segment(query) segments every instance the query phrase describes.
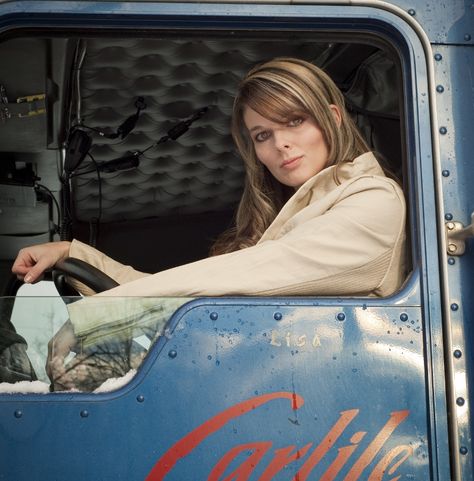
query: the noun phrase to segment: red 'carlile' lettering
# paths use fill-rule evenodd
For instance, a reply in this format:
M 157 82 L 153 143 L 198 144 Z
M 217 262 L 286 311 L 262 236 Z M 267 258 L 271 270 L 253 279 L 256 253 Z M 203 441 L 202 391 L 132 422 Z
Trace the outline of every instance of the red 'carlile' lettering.
M 297 409 L 303 405 L 304 399 L 295 393 L 279 392 L 260 396 L 247 400 L 223 411 L 201 425 L 176 443 L 159 459 L 145 481 L 162 481 L 180 459 L 186 456 L 208 437 L 233 419 L 241 416 L 272 400 L 279 399 L 289 399 L 293 409 Z M 237 446 L 227 452 L 213 468 L 207 481 L 249 481 L 257 466 L 272 447 L 272 441 L 258 441 Z M 294 476 L 293 481 L 306 481 L 313 470 L 333 447 L 359 412 L 358 408 L 341 412 L 337 421 Z M 360 481 L 362 474 L 375 458 L 400 423 L 408 417 L 409 410 L 392 412 L 390 418 L 346 474 L 344 481 Z M 394 448 L 384 455 L 372 471 L 364 476 L 368 481 L 382 481 L 385 474 L 392 475 L 413 453 L 413 449 L 405 444 Z M 269 481 L 288 464 L 304 457 L 309 451 L 313 443 L 309 443 L 299 450 L 294 445 L 275 450 L 273 457 L 259 477 L 259 481 Z M 353 454 L 367 433 L 366 431 L 358 431 L 349 438 L 351 444 L 338 449 L 338 454 L 319 479 L 323 481 L 334 481 Z M 225 472 L 233 461 L 244 451 L 251 452 L 246 459 L 229 474 Z M 396 476 L 389 481 L 398 481 L 401 476 Z
M 253 450 L 253 453 L 237 468 L 224 479 L 221 481 L 248 481 L 249 477 L 253 471 L 256 465 L 260 462 L 263 457 L 272 446 L 272 442 L 257 442 L 253 443 L 249 443 L 234 447 L 222 457 L 220 461 L 216 465 L 210 474 L 207 481 L 218 481 L 228 466 L 235 457 L 243 451 L 249 450 Z
M 341 413 L 338 420 L 305 462 L 293 479 L 293 481 L 305 481 L 316 466 L 329 451 L 359 412 L 359 410 L 349 410 Z M 309 443 L 299 450 L 289 455 L 296 447 L 291 446 L 276 451 L 273 459 L 257 481 L 269 481 L 289 463 L 303 457 L 311 447 L 313 443 Z M 256 465 L 264 455 L 263 448 L 264 443 L 253 443 L 254 447 L 259 446 L 259 451 L 254 453 L 245 462 L 229 476 L 222 480 L 215 476 L 217 466 L 213 471 L 207 481 L 248 481 Z M 358 432 L 350 438 L 353 445 L 340 449 L 338 455 L 321 479 L 325 481 L 332 481 L 357 447 L 361 439 L 365 436 L 366 432 Z M 225 469 L 236 456 L 252 444 L 246 444 L 232 449 L 218 462 L 219 475 L 223 474 Z M 271 442 L 269 446 L 265 446 L 266 452 L 271 446 Z
M 186 456 L 193 450 L 207 437 L 220 429 L 232 419 L 243 415 L 270 401 L 277 399 L 289 399 L 293 409 L 299 409 L 304 403 L 303 397 L 291 392 L 277 392 L 263 395 L 252 398 L 229 408 L 210 419 L 191 432 L 172 446 L 156 463 L 147 477 L 145 481 L 161 481 L 175 465 L 180 459 Z
M 271 447 L 272 442 L 260 442 L 244 444 L 233 448 L 223 456 L 212 472 L 207 481 L 249 481 L 250 477 L 258 464 Z M 359 412 L 359 409 L 342 412 L 339 419 L 296 474 L 292 481 L 304 481 L 336 442 Z M 396 428 L 408 415 L 408 411 L 400 411 L 391 414 L 390 418 L 352 467 L 344 480 L 359 481 L 363 472 L 373 460 Z M 276 450 L 273 458 L 258 479 L 258 481 L 270 481 L 281 470 L 290 463 L 305 456 L 313 444 L 309 443 L 299 450 L 292 446 Z M 381 481 L 386 473 L 393 475 L 400 465 L 413 453 L 413 449 L 405 444 L 394 448 L 383 457 L 368 476 L 368 481 Z M 339 448 L 337 456 L 319 479 L 319 481 L 334 481 L 366 435 L 367 431 L 358 431 L 350 437 L 350 445 Z M 239 467 L 222 479 L 226 469 L 235 458 L 241 453 L 250 450 L 255 450 Z M 389 481 L 398 481 L 401 476 L 398 476 Z
M 382 481 L 383 477 L 387 471 L 389 475 L 393 475 L 400 465 L 408 459 L 413 453 L 413 448 L 408 445 L 401 445 L 394 448 L 390 451 L 381 459 L 372 472 L 367 481 Z M 404 454 L 389 470 L 388 468 L 392 461 L 402 454 L 403 452 Z M 398 481 L 401 476 L 398 476 L 389 481 Z
M 357 415 L 359 412 L 358 408 L 353 410 L 350 410 L 341 412 L 340 418 L 305 462 L 293 479 L 293 481 L 305 481 L 311 472 L 324 456 L 332 447 L 350 423 Z
M 369 445 L 360 457 L 354 464 L 346 476 L 343 481 L 357 481 L 365 468 L 369 465 L 386 442 L 398 425 L 408 416 L 409 412 L 407 409 L 403 411 L 398 411 L 391 414 L 390 418 L 382 429 Z
M 224 455 L 215 467 L 206 481 L 248 481 L 256 466 L 272 446 L 272 442 L 258 442 L 245 444 L 232 448 L 229 452 Z M 305 456 L 313 443 L 309 443 L 299 450 L 294 445 L 276 450 L 272 460 L 258 479 L 258 481 L 271 481 L 277 473 L 290 463 Z M 238 454 L 244 451 L 253 449 L 255 451 L 236 469 L 224 479 L 220 479 L 228 466 Z
M 352 444 L 338 449 L 338 453 L 336 458 L 322 476 L 319 481 L 333 481 L 337 475 L 346 463 L 358 446 L 358 443 L 364 438 L 367 433 L 365 432 L 357 432 L 351 437 L 350 441 Z
M 276 450 L 274 457 L 260 477 L 258 481 L 269 481 L 273 479 L 275 475 L 279 472 L 286 466 L 290 463 L 303 457 L 304 457 L 312 445 L 312 442 L 300 449 L 296 449 L 296 451 L 291 454 L 291 453 L 295 448 L 295 446 L 290 446 Z

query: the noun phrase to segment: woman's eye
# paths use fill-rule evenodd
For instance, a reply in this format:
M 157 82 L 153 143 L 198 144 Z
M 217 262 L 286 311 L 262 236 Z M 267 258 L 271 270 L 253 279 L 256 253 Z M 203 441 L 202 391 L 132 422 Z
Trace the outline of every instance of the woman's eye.
M 293 119 L 288 122 L 288 126 L 293 127 L 294 127 L 298 126 L 302 124 L 304 120 L 302 117 L 298 117 L 298 118 Z
M 255 139 L 258 142 L 262 142 L 268 139 L 270 135 L 271 134 L 267 131 L 263 131 L 256 134 Z

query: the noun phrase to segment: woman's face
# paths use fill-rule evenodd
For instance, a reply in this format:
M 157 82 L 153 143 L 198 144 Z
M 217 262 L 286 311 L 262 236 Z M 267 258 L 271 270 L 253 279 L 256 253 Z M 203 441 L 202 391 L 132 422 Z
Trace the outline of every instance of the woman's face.
M 308 115 L 296 113 L 287 123 L 278 123 L 267 119 L 249 107 L 245 107 L 243 119 L 253 143 L 257 157 L 280 183 L 292 187 L 297 188 L 326 167 L 328 159 L 328 149 L 321 130 Z

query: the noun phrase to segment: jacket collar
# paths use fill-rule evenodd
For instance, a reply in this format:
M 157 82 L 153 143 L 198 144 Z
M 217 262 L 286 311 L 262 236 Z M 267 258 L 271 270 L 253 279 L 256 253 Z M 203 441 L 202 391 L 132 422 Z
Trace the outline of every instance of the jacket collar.
M 385 176 L 383 170 L 372 152 L 367 152 L 350 161 L 341 162 L 335 165 L 326 168 L 305 182 L 296 192 L 293 197 L 293 202 L 299 203 L 306 200 L 306 205 L 313 201 L 323 198 L 329 192 L 346 181 L 358 177 L 366 175 L 373 176 Z
M 324 169 L 304 183 L 286 203 L 282 208 L 277 216 L 260 239 L 259 243 L 275 235 L 289 219 L 310 204 L 323 198 L 330 192 L 343 183 L 352 179 L 363 176 L 386 176 L 372 152 L 368 152 L 357 157 L 352 161 L 342 162 L 336 165 Z

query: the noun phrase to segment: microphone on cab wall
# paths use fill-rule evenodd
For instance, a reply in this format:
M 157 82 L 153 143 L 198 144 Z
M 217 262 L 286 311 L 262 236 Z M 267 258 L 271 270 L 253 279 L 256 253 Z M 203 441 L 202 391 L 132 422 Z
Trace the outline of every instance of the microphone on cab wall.
M 154 147 L 169 140 L 175 140 L 188 131 L 190 126 L 199 119 L 209 110 L 208 105 L 198 110 L 191 116 L 185 120 L 180 122 L 174 126 L 162 137 L 155 143 L 154 143 L 142 151 L 136 151 L 126 156 L 108 161 L 97 163 L 97 167 L 101 172 L 110 173 L 118 171 L 131 169 L 137 167 L 140 162 L 139 157 L 145 153 L 145 152 Z
M 83 131 L 78 129 L 74 130 L 72 135 L 76 141 L 71 143 L 71 148 L 63 169 L 71 177 L 90 173 L 97 170 L 101 172 L 109 173 L 136 168 L 140 162 L 139 157 L 149 150 L 169 140 L 175 140 L 187 132 L 192 124 L 199 119 L 209 110 L 209 105 L 200 109 L 186 119 L 179 122 L 170 129 L 160 139 L 141 151 L 135 151 L 123 157 L 101 162 L 94 162 L 95 166 L 89 169 L 75 172 L 85 157 L 89 152 L 91 145 L 90 137 Z M 137 107 L 137 113 L 130 117 L 118 128 L 117 132 L 122 132 L 125 137 L 134 127 L 140 111 L 142 108 Z M 119 134 L 102 135 L 111 139 L 111 135 L 118 137 Z M 139 97 L 138 101 L 143 98 Z
M 134 104 L 137 109 L 135 113 L 127 118 L 117 129 L 115 133 L 109 133 L 111 128 L 103 129 L 96 129 L 98 128 L 91 129 L 98 133 L 102 137 L 110 139 L 115 139 L 119 137 L 123 140 L 135 127 L 140 115 L 142 110 L 146 109 L 146 104 L 143 97 L 138 97 Z
M 174 126 L 163 136 L 156 142 L 141 152 L 143 153 L 152 148 L 166 141 L 171 140 L 175 140 L 188 131 L 190 126 L 199 119 L 209 110 L 209 106 L 205 106 L 197 111 L 190 117 L 180 122 Z

